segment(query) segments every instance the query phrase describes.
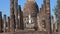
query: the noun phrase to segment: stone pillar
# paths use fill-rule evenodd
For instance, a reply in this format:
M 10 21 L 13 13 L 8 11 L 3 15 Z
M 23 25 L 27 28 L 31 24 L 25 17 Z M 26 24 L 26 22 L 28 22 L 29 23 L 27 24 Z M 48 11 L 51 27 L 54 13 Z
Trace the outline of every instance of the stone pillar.
M 10 17 L 8 17 L 8 32 L 10 32 Z
M 54 23 L 53 26 L 53 32 L 56 32 L 56 27 Z
M 3 27 L 2 22 L 2 12 L 0 10 L 0 34 L 2 31 L 2 25 Z
M 60 25 L 57 21 L 57 32 L 59 32 L 60 30 L 60 26 L 58 25 Z
M 57 22 L 57 32 L 60 32 L 60 21 L 58 19 Z M 57 16 L 57 18 L 58 18 L 58 17 Z M 59 17 L 59 19 L 60 19 L 60 18 Z
M 19 25 L 19 29 L 24 29 L 23 20 L 23 14 L 21 10 L 21 6 L 19 4 L 18 6 L 18 13 Z
M 45 12 L 45 4 L 42 4 L 42 6 L 40 12 L 40 21 L 41 27 L 41 31 L 46 31 L 46 26 L 45 15 L 46 17 Z
M 50 0 L 45 0 L 45 6 L 46 4 L 45 9 L 46 7 L 46 13 L 45 11 L 46 15 L 46 31 L 50 34 L 51 30 L 51 21 L 50 10 Z
M 3 27 L 5 33 L 6 31 L 6 26 L 7 24 L 6 19 L 6 15 L 4 15 L 4 20 Z
M 43 31 L 46 31 L 46 21 L 45 16 L 46 18 L 45 7 L 45 1 L 42 6 L 42 13 L 41 11 L 42 15 L 42 25 Z
M 21 9 L 20 11 L 20 5 L 18 5 L 18 15 L 19 27 L 20 30 L 20 16 L 21 18 L 20 13 Z
M 15 17 L 16 27 L 16 31 L 18 28 L 18 24 L 19 26 L 18 21 L 18 0 L 14 0 L 14 11 Z
M 15 20 L 14 9 L 14 0 L 10 0 L 10 30 L 11 32 L 15 32 Z
M 20 22 L 21 20 L 20 25 L 20 29 L 24 30 L 22 29 L 24 29 L 23 17 L 23 11 L 21 11 L 20 16 L 21 14 Z
M 39 30 L 38 29 L 37 17 L 33 17 L 35 18 L 34 21 L 36 22 L 34 26 L 35 31 Z
M 38 27 L 38 31 L 42 31 L 41 21 L 40 16 L 41 18 L 41 11 L 42 13 L 41 9 L 43 8 L 40 8 L 40 11 L 37 16 Z
M 45 15 L 46 17 L 45 10 L 45 4 L 43 4 L 43 17 L 44 25 L 44 29 L 46 29 L 46 24 Z

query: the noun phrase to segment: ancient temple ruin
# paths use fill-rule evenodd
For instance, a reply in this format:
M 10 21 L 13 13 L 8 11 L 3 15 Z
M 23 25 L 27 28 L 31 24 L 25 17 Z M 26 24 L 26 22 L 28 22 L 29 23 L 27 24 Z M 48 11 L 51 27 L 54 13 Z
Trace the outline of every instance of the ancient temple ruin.
M 37 3 L 35 1 L 29 0 L 25 3 L 25 4 L 23 12 L 23 18 L 24 24 L 24 28 L 29 30 L 30 29 L 34 30 L 35 28 L 35 30 L 38 29 L 37 24 L 37 13 L 39 12 Z
M 41 6 L 40 10 L 35 0 L 27 0 L 27 2 L 25 3 L 24 8 L 23 10 L 21 10 L 21 5 L 18 5 L 18 0 L 10 0 L 10 16 L 8 17 L 8 19 L 6 19 L 6 15 L 4 15 L 4 18 L 2 19 L 2 12 L 0 12 L 0 31 L 1 33 L 12 32 L 13 33 L 19 32 L 21 34 L 21 33 L 24 33 L 25 34 L 25 32 L 30 32 L 32 34 L 33 31 L 33 34 L 35 33 L 35 34 L 37 33 L 37 34 L 41 32 L 44 34 L 47 32 L 47 34 L 51 34 L 52 33 L 52 29 L 51 29 L 51 15 L 50 15 L 51 13 L 50 13 L 50 0 L 44 0 L 43 3 Z M 37 32 L 38 32 L 38 33 Z

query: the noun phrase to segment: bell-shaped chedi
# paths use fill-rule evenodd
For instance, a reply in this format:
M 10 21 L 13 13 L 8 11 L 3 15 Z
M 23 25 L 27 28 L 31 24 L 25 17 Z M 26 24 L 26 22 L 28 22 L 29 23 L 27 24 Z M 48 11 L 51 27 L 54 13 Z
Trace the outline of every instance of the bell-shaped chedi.
M 33 0 L 27 0 L 27 2 L 25 4 L 24 8 L 24 12 L 26 12 L 26 11 L 31 13 L 34 12 L 35 13 L 36 12 L 37 14 L 38 10 L 38 6 L 37 3 Z
M 27 0 L 27 2 L 25 4 L 23 13 L 23 17 L 24 25 L 25 29 L 29 29 L 28 30 L 32 29 L 35 30 L 33 29 L 37 30 L 37 14 L 39 10 L 38 11 L 38 6 L 36 2 L 34 1 L 36 0 Z
M 34 0 L 26 0 L 29 1 L 36 1 Z

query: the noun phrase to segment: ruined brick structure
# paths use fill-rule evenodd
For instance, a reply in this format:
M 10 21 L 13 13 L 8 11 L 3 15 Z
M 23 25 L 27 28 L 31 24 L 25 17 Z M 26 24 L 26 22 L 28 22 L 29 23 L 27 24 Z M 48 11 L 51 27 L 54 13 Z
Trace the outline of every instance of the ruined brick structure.
M 46 6 L 45 7 L 46 13 L 45 11 L 46 15 L 46 26 L 47 32 L 51 32 L 51 20 L 50 9 L 50 0 L 46 0 L 45 3 Z
M 4 32 L 6 32 L 6 26 L 7 24 L 6 19 L 6 15 L 4 15 L 4 19 L 3 28 Z
M 54 23 L 53 26 L 53 32 L 56 32 L 56 28 Z
M 39 12 L 37 16 L 38 21 L 36 22 L 38 22 L 39 30 L 46 31 L 46 27 L 45 16 L 46 18 L 45 13 L 45 4 L 42 4 L 42 7 L 41 7 Z
M 14 10 L 15 18 L 15 22 L 16 26 L 15 24 L 17 30 L 18 28 L 18 24 L 19 26 L 18 21 L 18 0 L 14 0 Z
M 14 9 L 14 0 L 10 0 L 10 30 L 11 32 L 15 32 L 15 20 Z
M 23 14 L 23 18 L 24 24 L 24 28 L 30 30 L 28 29 L 32 29 L 35 30 L 33 29 L 37 30 L 37 13 L 39 12 L 37 2 L 36 4 L 35 0 L 28 0 L 25 4 Z
M 10 17 L 8 17 L 8 21 L 7 26 L 8 27 L 7 32 L 10 32 Z
M 21 7 L 22 6 L 18 5 L 18 17 L 19 25 L 19 29 L 24 29 L 23 18 L 23 11 L 22 13 Z
M 18 5 L 18 18 L 19 26 L 18 26 L 20 30 L 20 21 L 21 23 L 20 19 L 21 15 L 20 17 L 21 8 L 20 10 L 20 5 Z
M 2 31 L 2 12 L 0 12 L 0 34 Z
M 7 29 L 7 32 L 12 32 L 12 33 L 16 33 L 17 34 L 18 31 L 18 34 L 20 33 L 20 34 L 29 34 L 30 33 L 30 34 L 39 34 L 39 33 L 42 33 L 42 34 L 50 34 L 51 33 L 50 0 L 44 0 L 43 4 L 41 6 L 40 11 L 38 6 L 35 0 L 27 0 L 27 2 L 25 3 L 24 8 L 23 10 L 21 10 L 21 6 L 20 5 L 18 5 L 18 0 L 10 0 L 10 17 L 8 17 L 8 21 L 7 21 L 8 23 L 4 25 L 7 25 L 7 27 L 8 29 Z M 1 18 L 0 18 L 0 26 L 1 28 L 0 28 L 0 32 L 2 32 L 2 26 L 1 25 L 2 24 L 2 16 L 0 12 L 0 16 Z M 4 16 L 5 19 L 4 19 L 5 20 L 4 23 L 6 23 L 6 16 Z M 4 30 L 3 30 L 5 32 L 5 29 L 6 27 L 4 28 Z M 8 25 L 7 24 L 8 24 Z
M 51 22 L 50 18 L 51 20 L 50 16 L 51 18 L 50 13 L 50 0 L 44 0 L 44 3 L 43 3 L 39 13 L 38 15 L 39 17 L 39 22 L 42 28 L 42 30 L 49 32 L 51 32 Z M 40 28 L 39 27 L 39 29 L 40 29 Z

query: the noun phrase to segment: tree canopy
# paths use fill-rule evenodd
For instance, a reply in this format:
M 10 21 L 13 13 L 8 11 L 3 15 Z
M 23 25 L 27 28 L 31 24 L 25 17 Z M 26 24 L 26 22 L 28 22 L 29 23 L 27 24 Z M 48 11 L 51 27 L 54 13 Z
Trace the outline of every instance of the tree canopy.
M 60 17 L 60 0 L 57 0 L 57 4 L 55 8 L 54 7 L 55 15 L 58 17 Z

